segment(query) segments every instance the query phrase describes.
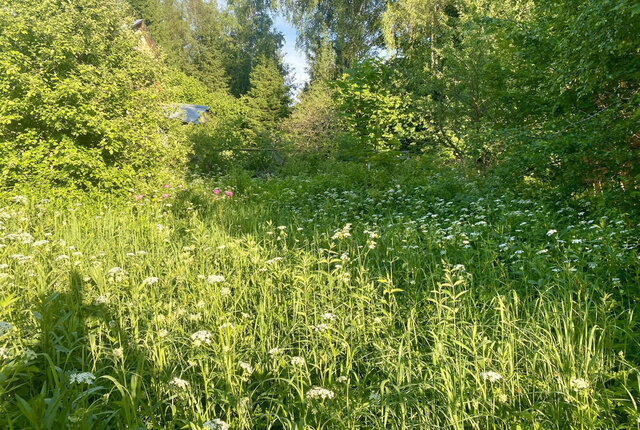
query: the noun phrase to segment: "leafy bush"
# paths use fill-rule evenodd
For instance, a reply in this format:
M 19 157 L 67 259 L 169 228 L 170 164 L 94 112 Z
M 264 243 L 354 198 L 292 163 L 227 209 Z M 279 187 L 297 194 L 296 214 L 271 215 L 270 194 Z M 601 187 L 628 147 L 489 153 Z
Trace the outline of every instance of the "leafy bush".
M 186 149 L 175 127 L 164 120 L 160 106 L 166 101 L 162 82 L 166 69 L 150 54 L 139 48 L 140 38 L 130 29 L 133 20 L 123 2 L 115 0 L 82 0 L 71 2 L 59 0 L 9 0 L 0 11 L 0 115 L 0 183 L 4 186 L 31 184 L 81 189 L 120 189 L 132 186 L 136 179 L 155 177 L 185 161 Z

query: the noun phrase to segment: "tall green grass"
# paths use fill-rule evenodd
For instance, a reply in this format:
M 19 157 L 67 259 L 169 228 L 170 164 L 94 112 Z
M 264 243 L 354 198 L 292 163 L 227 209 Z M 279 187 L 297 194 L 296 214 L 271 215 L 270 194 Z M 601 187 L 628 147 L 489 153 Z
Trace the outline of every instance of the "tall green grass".
M 241 175 L 217 181 L 196 180 L 184 190 L 174 186 L 125 203 L 45 201 L 33 195 L 3 200 L 0 211 L 0 374 L 0 427 L 46 429 L 154 428 L 159 429 L 365 429 L 603 429 L 640 428 L 637 313 L 640 281 L 638 220 L 624 214 L 596 212 L 584 201 L 541 203 L 487 188 L 483 183 L 446 171 L 431 173 L 413 169 L 396 177 L 371 169 L 337 169 L 328 174 L 260 180 Z M 215 188 L 233 190 L 233 197 L 215 197 Z

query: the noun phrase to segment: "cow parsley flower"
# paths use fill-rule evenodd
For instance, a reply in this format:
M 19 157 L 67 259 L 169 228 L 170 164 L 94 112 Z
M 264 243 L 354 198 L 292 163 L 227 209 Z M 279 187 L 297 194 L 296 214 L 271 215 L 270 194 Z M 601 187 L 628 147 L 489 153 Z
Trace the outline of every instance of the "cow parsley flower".
M 94 304 L 97 305 L 107 304 L 108 303 L 108 299 L 106 296 L 102 295 L 95 298 L 97 299 L 94 300 Z
M 499 381 L 503 377 L 499 373 L 491 371 L 487 372 L 484 372 L 480 373 L 480 377 L 481 376 L 483 380 L 491 382 L 491 383 Z
M 321 316 L 322 319 L 330 321 L 334 321 L 336 318 L 336 317 L 333 313 L 327 312 L 325 314 L 324 312 Z
M 143 285 L 152 285 L 158 282 L 160 280 L 156 277 L 149 277 L 145 279 L 142 282 Z
M 225 281 L 225 277 L 221 275 L 209 275 L 207 278 L 207 282 L 210 284 L 220 283 Z
M 250 363 L 241 361 L 237 364 L 239 365 L 241 369 L 243 369 L 245 376 L 248 377 L 254 372 L 254 369 Z
M 312 387 L 306 394 L 307 399 L 318 399 L 322 400 L 329 399 L 333 399 L 335 395 L 333 391 L 317 386 Z
M 572 378 L 570 382 L 571 387 L 576 391 L 580 391 L 585 390 L 589 388 L 589 382 L 582 378 Z
M 205 330 L 201 330 L 192 334 L 191 337 L 193 344 L 194 347 L 199 347 L 203 345 L 207 345 L 211 344 L 211 333 Z
M 291 363 L 293 366 L 300 367 L 304 366 L 306 362 L 304 358 L 300 356 L 295 356 L 291 358 Z
M 190 385 L 188 381 L 181 379 L 177 377 L 175 377 L 171 380 L 170 384 L 180 389 L 187 389 L 189 386 Z
M 271 355 L 272 359 L 273 358 L 278 355 L 281 354 L 282 351 L 277 347 L 275 347 L 271 349 L 267 352 Z
M 96 377 L 92 373 L 88 372 L 77 372 L 73 371 L 69 376 L 70 384 L 83 384 L 92 385 L 95 381 Z
M 204 423 L 204 428 L 208 430 L 227 430 L 229 429 L 229 425 L 224 421 L 216 418 L 216 419 L 211 420 Z
M 551 236 L 557 233 L 557 230 L 553 229 L 550 229 L 549 231 L 548 229 L 547 236 Z

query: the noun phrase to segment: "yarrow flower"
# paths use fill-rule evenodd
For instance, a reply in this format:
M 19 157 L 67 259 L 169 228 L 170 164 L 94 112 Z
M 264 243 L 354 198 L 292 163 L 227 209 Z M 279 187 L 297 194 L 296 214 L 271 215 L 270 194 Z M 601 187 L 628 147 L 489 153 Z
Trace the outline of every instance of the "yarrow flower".
M 145 279 L 142 282 L 143 285 L 152 285 L 158 282 L 160 280 L 156 277 L 149 277 Z
M 208 430 L 227 430 L 229 429 L 229 425 L 224 421 L 216 418 L 216 419 L 211 420 L 204 423 L 204 428 Z
M 271 355 L 272 359 L 273 358 L 278 355 L 281 354 L 282 351 L 277 347 L 275 347 L 271 349 L 267 352 Z
M 69 377 L 70 384 L 83 384 L 92 385 L 95 381 L 96 377 L 92 373 L 88 372 L 72 372 Z
M 336 317 L 333 313 L 327 312 L 325 314 L 324 312 L 321 316 L 322 319 L 332 321 L 336 319 Z
M 203 345 L 207 345 L 211 344 L 211 333 L 205 330 L 201 330 L 192 334 L 191 337 L 193 344 L 194 347 L 198 347 Z
M 552 235 L 557 233 L 557 230 L 553 229 L 551 229 L 547 231 L 547 236 L 552 236 Z
M 246 377 L 251 376 L 251 375 L 254 371 L 254 370 L 251 364 L 247 362 L 240 361 L 238 364 L 242 370 L 243 370 Z
M 225 281 L 225 277 L 221 275 L 210 275 L 207 277 L 207 281 L 209 284 L 220 283 Z
M 304 358 L 300 356 L 293 356 L 291 360 L 291 364 L 294 366 L 300 367 L 304 366 L 306 362 Z
M 582 378 L 572 378 L 570 382 L 571 387 L 576 391 L 580 391 L 585 390 L 589 388 L 589 382 Z
M 328 399 L 333 399 L 335 395 L 333 391 L 317 386 L 312 387 L 306 394 L 307 399 L 319 399 L 323 400 Z
M 496 382 L 501 379 L 502 379 L 502 375 L 496 372 L 490 371 L 488 372 L 484 372 L 480 373 L 480 377 L 481 376 L 483 380 L 491 382 L 491 383 Z
M 95 305 L 100 305 L 108 303 L 108 299 L 106 296 L 102 295 L 95 298 L 94 302 Z
M 190 385 L 188 381 L 181 379 L 177 377 L 175 377 L 171 380 L 170 384 L 178 388 L 183 389 L 187 389 L 189 386 Z

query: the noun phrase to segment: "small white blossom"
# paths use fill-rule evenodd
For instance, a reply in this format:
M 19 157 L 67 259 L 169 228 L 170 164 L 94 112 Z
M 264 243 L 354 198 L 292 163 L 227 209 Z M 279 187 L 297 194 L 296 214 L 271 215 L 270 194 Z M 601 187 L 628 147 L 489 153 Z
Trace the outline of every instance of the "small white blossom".
M 194 347 L 198 347 L 202 345 L 207 345 L 211 344 L 211 333 L 205 330 L 201 330 L 192 334 L 191 337 L 193 344 Z
M 549 231 L 548 229 L 547 236 L 551 236 L 557 233 L 557 230 L 553 229 L 550 229 Z
M 323 400 L 328 399 L 333 399 L 335 395 L 333 391 L 326 389 L 322 387 L 315 386 L 309 390 L 306 394 L 307 399 L 319 399 Z
M 188 381 L 181 379 L 177 377 L 175 377 L 171 380 L 170 384 L 180 389 L 187 389 L 189 386 L 190 385 Z
M 122 359 L 124 356 L 123 348 L 119 347 L 120 348 L 115 348 L 112 352 L 114 357 L 117 359 Z
M 321 314 L 321 318 L 325 320 L 333 321 L 337 318 L 336 317 L 333 313 L 328 312 Z
M 306 362 L 304 358 L 300 356 L 293 356 L 291 360 L 291 364 L 294 366 L 300 367 L 304 366 Z
M 267 352 L 270 354 L 272 358 L 282 353 L 282 351 L 278 348 L 276 347 L 271 349 Z
M 207 277 L 207 281 L 209 284 L 220 283 L 225 281 L 225 277 L 221 275 L 210 275 Z
M 70 384 L 83 384 L 92 385 L 96 378 L 92 373 L 88 372 L 72 372 L 69 376 Z
M 107 304 L 108 303 L 108 299 L 106 296 L 102 295 L 95 298 L 97 299 L 94 300 L 94 304 L 97 305 Z
M 156 277 L 149 277 L 145 279 L 142 282 L 143 285 L 152 285 L 158 282 L 160 280 Z
M 247 362 L 240 361 L 238 364 L 243 370 L 245 374 L 247 377 L 251 375 L 254 371 L 254 370 L 251 364 Z
M 211 420 L 204 423 L 204 428 L 208 430 L 227 430 L 229 429 L 229 425 L 224 421 L 216 418 L 216 419 Z
M 499 373 L 491 371 L 487 372 L 484 372 L 480 373 L 480 377 L 481 376 L 483 380 L 491 382 L 491 383 L 499 381 L 503 377 Z
M 570 382 L 571 387 L 576 391 L 578 391 L 585 390 L 589 388 L 589 382 L 582 378 L 572 378 Z

